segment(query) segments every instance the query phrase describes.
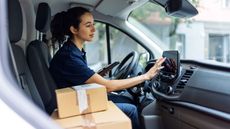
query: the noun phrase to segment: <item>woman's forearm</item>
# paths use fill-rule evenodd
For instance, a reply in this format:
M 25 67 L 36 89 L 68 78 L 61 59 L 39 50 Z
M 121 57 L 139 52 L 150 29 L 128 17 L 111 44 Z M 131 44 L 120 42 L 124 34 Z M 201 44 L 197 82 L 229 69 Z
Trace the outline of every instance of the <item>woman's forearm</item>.
M 137 85 L 138 84 L 139 84 L 145 81 L 146 80 L 148 79 L 144 76 L 146 75 L 139 75 L 141 76 L 137 76 L 132 78 L 117 80 L 107 80 L 107 83 L 105 84 L 108 92 L 120 90 L 129 88 Z

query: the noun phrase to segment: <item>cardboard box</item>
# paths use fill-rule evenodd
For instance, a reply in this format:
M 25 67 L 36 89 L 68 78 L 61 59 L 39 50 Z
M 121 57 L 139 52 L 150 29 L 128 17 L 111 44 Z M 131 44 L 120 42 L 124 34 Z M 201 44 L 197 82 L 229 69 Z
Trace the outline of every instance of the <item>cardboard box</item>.
M 86 84 L 84 85 L 79 85 L 74 87 L 68 88 L 59 89 L 55 91 L 56 93 L 57 102 L 58 114 L 59 118 L 69 117 L 71 116 L 83 114 L 100 111 L 108 109 L 107 108 L 107 103 L 108 101 L 106 89 L 104 86 L 96 84 Z
M 57 111 L 53 112 L 54 113 L 50 116 L 63 128 L 66 129 L 132 129 L 131 122 L 129 118 L 112 102 L 110 100 L 108 103 L 108 109 L 105 111 L 97 112 L 89 114 L 87 114 L 79 116 L 75 116 L 62 119 L 58 118 L 57 113 Z

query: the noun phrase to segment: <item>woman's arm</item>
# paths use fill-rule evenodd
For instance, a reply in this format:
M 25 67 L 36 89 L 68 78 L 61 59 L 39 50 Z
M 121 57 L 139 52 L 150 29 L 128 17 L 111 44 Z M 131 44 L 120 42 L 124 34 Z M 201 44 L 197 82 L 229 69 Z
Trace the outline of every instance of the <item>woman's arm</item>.
M 104 78 L 98 74 L 96 73 L 87 80 L 86 83 L 95 83 L 100 84 L 106 86 L 106 88 L 108 92 L 120 90 L 129 88 L 141 83 L 147 80 L 149 80 L 158 74 L 158 73 L 163 67 L 161 65 L 165 60 L 165 58 L 159 58 L 156 62 L 154 66 L 146 73 L 142 75 L 135 77 L 126 79 L 114 80 L 108 80 Z

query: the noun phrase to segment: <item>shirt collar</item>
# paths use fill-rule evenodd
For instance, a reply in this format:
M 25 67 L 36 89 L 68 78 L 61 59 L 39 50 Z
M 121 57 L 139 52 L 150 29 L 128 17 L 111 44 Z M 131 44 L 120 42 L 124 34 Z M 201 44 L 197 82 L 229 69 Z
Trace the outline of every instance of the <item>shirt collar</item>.
M 69 43 L 72 47 L 76 48 L 75 51 L 76 53 L 77 51 L 77 54 L 82 56 L 82 57 L 86 62 L 86 53 L 84 49 L 82 47 L 82 50 L 81 50 L 74 44 L 75 43 L 70 40 Z

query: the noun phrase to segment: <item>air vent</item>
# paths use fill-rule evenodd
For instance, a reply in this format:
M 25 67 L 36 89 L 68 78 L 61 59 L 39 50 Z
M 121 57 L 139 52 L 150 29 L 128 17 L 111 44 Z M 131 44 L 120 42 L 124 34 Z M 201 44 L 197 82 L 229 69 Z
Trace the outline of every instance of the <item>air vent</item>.
M 184 88 L 186 85 L 188 81 L 192 75 L 194 71 L 190 70 L 186 70 L 184 74 L 181 78 L 177 86 L 177 88 Z

